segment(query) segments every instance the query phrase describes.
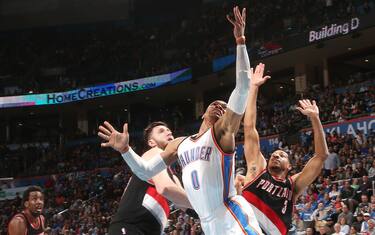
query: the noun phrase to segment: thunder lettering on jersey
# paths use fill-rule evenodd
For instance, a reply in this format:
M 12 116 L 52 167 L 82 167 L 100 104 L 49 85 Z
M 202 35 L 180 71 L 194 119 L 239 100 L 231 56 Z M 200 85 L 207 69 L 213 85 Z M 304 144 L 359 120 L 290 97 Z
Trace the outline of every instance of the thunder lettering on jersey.
M 292 221 L 293 201 L 293 195 L 294 185 L 292 180 L 290 177 L 285 180 L 281 180 L 274 177 L 265 169 L 251 182 L 244 186 L 243 195 L 245 198 L 251 205 L 262 229 L 268 234 L 287 234 Z
M 212 153 L 212 147 L 208 146 L 198 146 L 196 147 L 185 151 L 180 155 L 179 160 L 181 167 L 183 168 L 187 165 L 193 162 L 200 160 L 206 161 L 210 161 L 210 157 Z

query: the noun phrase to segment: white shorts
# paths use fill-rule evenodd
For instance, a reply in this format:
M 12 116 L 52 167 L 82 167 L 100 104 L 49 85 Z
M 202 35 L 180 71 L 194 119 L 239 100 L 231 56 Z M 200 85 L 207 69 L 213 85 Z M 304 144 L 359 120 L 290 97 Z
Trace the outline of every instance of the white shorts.
M 236 195 L 229 200 L 220 207 L 215 210 L 211 215 L 201 219 L 201 225 L 205 235 L 239 235 L 243 234 L 248 235 L 252 235 L 263 234 L 255 217 L 255 215 L 250 205 L 242 196 Z

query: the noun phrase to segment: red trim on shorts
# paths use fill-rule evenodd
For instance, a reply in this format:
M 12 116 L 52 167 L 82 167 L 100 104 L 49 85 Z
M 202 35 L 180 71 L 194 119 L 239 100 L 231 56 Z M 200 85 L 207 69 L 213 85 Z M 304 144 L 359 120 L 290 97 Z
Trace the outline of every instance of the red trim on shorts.
M 170 210 L 167 200 L 163 197 L 163 196 L 158 193 L 155 187 L 148 187 L 146 194 L 147 194 L 155 199 L 160 205 L 163 209 L 168 219 L 169 216 Z

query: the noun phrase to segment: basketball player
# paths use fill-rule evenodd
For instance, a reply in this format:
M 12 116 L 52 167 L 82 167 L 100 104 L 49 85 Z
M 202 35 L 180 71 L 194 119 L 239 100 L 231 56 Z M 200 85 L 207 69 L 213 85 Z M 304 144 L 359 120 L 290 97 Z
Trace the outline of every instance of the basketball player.
M 44 196 L 41 188 L 37 186 L 31 186 L 23 193 L 22 204 L 24 208 L 22 212 L 17 214 L 13 217 L 9 223 L 8 227 L 8 231 L 9 235 L 35 235 L 44 234 L 45 226 L 45 220 L 43 215 L 41 214 L 43 210 L 44 204 Z
M 309 161 L 301 172 L 292 176 L 287 175 L 291 167 L 287 153 L 281 150 L 277 150 L 271 154 L 268 165 L 260 150 L 259 136 L 256 127 L 256 100 L 259 87 L 270 77 L 268 76 L 263 77 L 264 69 L 264 64 L 261 64 L 255 71 L 252 77 L 247 108 L 244 120 L 244 149 L 247 165 L 247 171 L 246 175 L 242 181 L 242 194 L 251 205 L 262 229 L 268 234 L 287 234 L 289 228 L 292 223 L 292 213 L 294 200 L 298 197 L 305 188 L 313 182 L 320 173 L 324 162 L 328 154 L 328 150 L 323 129 L 319 117 L 319 110 L 315 101 L 303 100 L 299 101 L 300 107 L 296 108 L 302 113 L 310 118 L 313 127 L 315 148 L 315 155 Z
M 178 179 L 168 168 L 156 175 L 146 182 L 140 179 L 135 175 L 132 176 L 124 192 L 120 202 L 118 210 L 112 218 L 109 229 L 109 235 L 116 235 L 124 234 L 139 235 L 144 234 L 151 235 L 159 235 L 164 231 L 170 211 L 167 199 L 173 202 L 177 207 L 184 208 L 190 208 L 191 206 L 188 200 L 185 192 L 181 186 Z M 165 122 L 154 122 L 145 127 L 144 134 L 145 141 L 150 149 L 143 158 L 148 161 L 154 155 L 161 152 L 165 148 L 168 143 L 174 139 L 172 133 Z M 105 122 L 104 125 L 99 127 L 99 137 L 114 130 L 111 123 Z
M 246 108 L 250 82 L 250 64 L 246 49 L 244 33 L 246 13 L 244 8 L 242 12 L 236 6 L 233 10 L 235 19 L 234 20 L 227 16 L 228 20 L 234 25 L 234 34 L 237 44 L 236 79 L 236 86 L 231 95 L 228 104 L 222 101 L 215 101 L 209 105 L 203 116 L 203 120 L 198 134 L 186 138 L 180 137 L 170 142 L 164 151 L 156 155 L 150 160 L 146 161 L 137 155 L 128 145 L 129 137 L 127 130 L 127 124 L 125 124 L 123 133 L 108 133 L 104 138 L 108 143 L 102 143 L 102 147 L 111 147 L 120 152 L 135 174 L 145 181 L 159 172 L 178 159 L 182 169 L 182 178 L 185 190 L 191 204 L 199 216 L 204 233 L 216 235 L 221 234 L 229 235 L 234 234 L 260 234 L 261 230 L 249 204 L 242 196 L 236 195 L 236 190 L 234 186 L 234 153 L 235 142 L 234 138 L 238 130 L 241 120 Z M 118 140 L 114 146 L 114 139 Z

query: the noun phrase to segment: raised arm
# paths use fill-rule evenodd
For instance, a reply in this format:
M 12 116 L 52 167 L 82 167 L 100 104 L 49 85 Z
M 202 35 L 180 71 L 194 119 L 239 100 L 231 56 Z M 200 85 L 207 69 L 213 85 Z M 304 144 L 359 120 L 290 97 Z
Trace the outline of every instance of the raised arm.
M 134 173 L 142 180 L 146 181 L 165 169 L 172 163 L 177 159 L 177 148 L 179 144 L 184 138 L 178 138 L 172 141 L 167 145 L 166 149 L 162 152 L 157 154 L 148 161 L 142 158 L 129 147 L 129 136 L 127 123 L 124 124 L 122 133 L 118 132 L 109 122 L 104 122 L 104 126 L 100 126 L 98 134 L 101 138 L 108 142 L 101 143 L 101 147 L 110 147 L 119 152 L 120 152 L 123 158 L 129 166 Z
M 297 174 L 291 177 L 295 182 L 295 198 L 302 193 L 302 191 L 316 179 L 319 175 L 323 166 L 324 162 L 328 155 L 328 149 L 326 141 L 323 127 L 319 118 L 319 110 L 317 106 L 315 101 L 310 102 L 310 100 L 299 100 L 300 105 L 301 106 L 297 108 L 301 113 L 309 117 L 311 121 L 314 135 L 314 142 L 315 152 L 314 156 L 310 159 L 300 174 Z
M 236 85 L 229 99 L 226 111 L 222 118 L 219 119 L 215 124 L 215 136 L 224 152 L 233 152 L 235 147 L 234 138 L 238 131 L 242 117 L 246 108 L 250 79 L 250 64 L 245 43 L 245 38 L 244 34 L 246 17 L 246 9 L 244 8 L 241 13 L 238 7 L 233 7 L 234 19 L 233 19 L 227 15 L 227 18 L 234 27 L 233 32 L 237 44 L 236 67 Z
M 259 139 L 259 135 L 256 129 L 257 103 L 257 98 L 259 87 L 267 81 L 271 76 L 267 76 L 263 77 L 265 65 L 261 63 L 256 68 L 252 76 L 249 95 L 248 102 L 244 119 L 244 150 L 247 166 L 246 182 L 252 180 L 258 173 L 266 168 L 267 163 L 264 157 L 261 152 Z

